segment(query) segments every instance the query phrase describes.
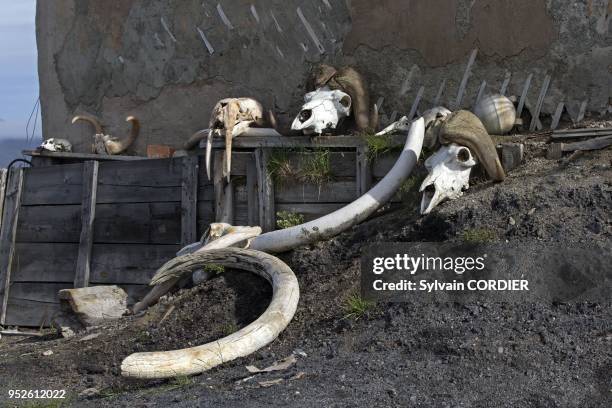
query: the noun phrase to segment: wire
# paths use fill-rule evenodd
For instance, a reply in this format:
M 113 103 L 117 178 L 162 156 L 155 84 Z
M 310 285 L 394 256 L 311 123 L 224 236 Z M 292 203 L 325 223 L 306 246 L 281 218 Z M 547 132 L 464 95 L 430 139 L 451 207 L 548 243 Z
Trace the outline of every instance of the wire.
M 10 162 L 8 166 L 7 165 L 7 170 L 11 168 L 13 165 L 14 164 L 18 162 L 22 162 L 27 164 L 31 166 L 29 167 L 33 167 L 32 162 L 28 160 L 19 158 L 17 158 Z
M 40 102 L 40 96 L 38 96 L 36 101 L 30 114 L 27 122 L 25 132 L 26 130 L 26 141 L 29 142 L 33 139 L 37 123 L 37 119 L 39 110 Z M 33 117 L 34 117 L 35 121 L 34 122 L 34 127 L 32 131 L 32 136 L 30 137 L 29 127 Z

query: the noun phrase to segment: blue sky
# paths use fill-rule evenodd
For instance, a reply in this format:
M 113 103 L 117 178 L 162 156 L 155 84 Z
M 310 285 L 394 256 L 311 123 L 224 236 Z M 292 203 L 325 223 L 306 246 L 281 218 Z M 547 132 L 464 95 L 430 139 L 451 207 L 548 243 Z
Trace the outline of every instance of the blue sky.
M 0 139 L 13 138 L 26 138 L 25 127 L 38 96 L 37 56 L 35 32 L 35 18 L 36 0 L 2 0 L 0 4 Z M 40 118 L 38 118 L 36 136 L 40 138 Z

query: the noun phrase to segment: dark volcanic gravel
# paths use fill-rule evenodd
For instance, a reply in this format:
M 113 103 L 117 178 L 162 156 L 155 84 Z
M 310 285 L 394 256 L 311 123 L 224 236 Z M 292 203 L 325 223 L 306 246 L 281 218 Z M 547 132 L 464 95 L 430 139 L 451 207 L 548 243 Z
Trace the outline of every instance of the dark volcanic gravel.
M 474 229 L 487 229 L 497 241 L 587 243 L 608 251 L 612 248 L 612 150 L 585 153 L 571 161 L 553 162 L 534 156 L 501 184 L 481 183 L 472 187 L 463 198 L 444 204 L 426 218 L 415 214 L 416 202 L 406 202 L 404 208 L 381 215 L 328 242 L 282 255 L 300 280 L 301 300 L 294 320 L 275 342 L 247 358 L 232 361 L 194 378 L 169 381 L 129 382 L 118 376 L 121 360 L 132 352 L 173 349 L 196 345 L 221 337 L 254 320 L 265 308 L 272 292 L 265 281 L 244 272 L 230 271 L 196 288 L 184 291 L 154 307 L 142 318 L 131 317 L 70 339 L 46 339 L 7 343 L 4 338 L 0 343 L 0 395 L 6 396 L 8 389 L 67 389 L 74 406 L 213 407 L 286 406 L 321 407 L 612 407 L 612 308 L 610 303 L 590 304 L 502 303 L 440 304 L 410 302 L 395 304 L 379 303 L 358 320 L 346 316 L 346 299 L 359 290 L 359 255 L 364 243 L 380 241 L 461 241 L 465 232 Z M 249 380 L 246 365 L 266 366 L 296 351 L 299 361 L 288 370 L 261 374 Z M 76 394 L 93 386 L 102 392 L 89 400 Z M 101 333 L 96 339 L 80 342 L 81 337 L 93 333 Z M 279 379 L 277 383 L 265 388 L 260 382 Z M 535 141 L 528 151 L 537 152 L 542 146 Z M 172 304 L 176 308 L 160 323 Z M 53 356 L 42 356 L 44 350 L 53 350 Z

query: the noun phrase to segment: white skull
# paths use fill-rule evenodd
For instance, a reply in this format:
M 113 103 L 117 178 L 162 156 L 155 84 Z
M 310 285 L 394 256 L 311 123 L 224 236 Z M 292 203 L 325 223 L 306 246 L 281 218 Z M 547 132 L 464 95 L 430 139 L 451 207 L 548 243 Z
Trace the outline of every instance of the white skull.
M 397 121 L 391 124 L 376 134 L 378 136 L 389 134 L 402 133 L 408 132 L 410 128 L 412 121 L 407 116 L 403 116 Z M 425 127 L 427 128 L 428 125 L 436 119 L 445 117 L 451 114 L 451 111 L 450 111 L 444 107 L 440 106 L 439 107 L 435 107 L 424 112 L 422 116 L 425 121 Z
M 442 147 L 425 161 L 425 165 L 429 173 L 421 185 L 420 190 L 423 194 L 420 209 L 421 214 L 427 214 L 437 205 L 446 199 L 455 199 L 461 196 L 464 190 L 469 187 L 469 178 L 472 167 L 476 164 L 476 161 L 468 148 L 454 144 L 449 144 Z
M 294 120 L 291 126 L 292 130 L 302 130 L 304 134 L 310 134 L 315 133 L 320 135 L 326 130 L 336 129 L 341 120 L 350 115 L 352 101 L 349 95 L 339 90 L 330 90 L 327 86 L 316 90 L 305 95 L 304 99 L 305 103 L 301 108 L 300 112 Z
M 68 140 L 51 138 L 44 141 L 38 148 L 52 152 L 72 152 L 72 146 Z

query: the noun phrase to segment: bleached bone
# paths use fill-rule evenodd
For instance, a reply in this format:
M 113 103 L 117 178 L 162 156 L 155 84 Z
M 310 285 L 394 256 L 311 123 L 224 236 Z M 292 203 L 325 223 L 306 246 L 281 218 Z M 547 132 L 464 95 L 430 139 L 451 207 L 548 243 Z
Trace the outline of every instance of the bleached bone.
M 350 115 L 352 101 L 350 96 L 346 93 L 339 90 L 331 90 L 327 87 L 323 87 L 308 93 L 304 97 L 305 102 L 299 113 L 294 120 L 291 127 L 292 130 L 300 130 L 305 134 L 317 134 L 321 135 L 325 130 L 334 130 L 343 119 Z
M 231 170 L 231 162 L 232 140 L 235 137 L 242 134 L 249 128 L 253 126 L 263 126 L 264 122 L 264 113 L 262 105 L 253 98 L 227 98 L 219 101 L 215 106 L 212 111 L 209 123 L 209 128 L 198 132 L 191 137 L 188 143 L 195 139 L 197 139 L 202 132 L 206 132 L 206 170 L 208 178 L 210 179 L 210 164 L 212 144 L 213 137 L 225 137 L 226 158 L 224 172 L 229 182 Z
M 389 134 L 403 133 L 408 131 L 410 127 L 412 121 L 406 116 L 402 116 L 399 120 L 391 124 L 376 134 L 376 136 L 381 136 Z M 440 107 L 435 107 L 424 112 L 422 116 L 424 120 L 425 129 L 430 123 L 439 118 L 444 118 L 452 112 L 445 107 L 439 106 Z
M 427 214 L 436 206 L 447 199 L 455 199 L 461 196 L 464 190 L 469 187 L 469 178 L 472 167 L 476 164 L 476 160 L 468 148 L 453 143 L 448 145 L 443 146 L 425 161 L 425 165 L 429 173 L 421 185 L 420 190 L 423 194 L 420 209 L 421 214 Z
M 176 258 L 163 265 L 153 279 L 152 284 L 164 283 L 165 279 L 172 280 L 206 264 L 213 263 L 229 267 L 250 271 L 264 278 L 271 283 L 273 290 L 272 299 L 267 309 L 257 320 L 238 331 L 224 338 L 199 346 L 178 350 L 158 352 L 135 353 L 124 359 L 121 365 L 122 376 L 143 379 L 173 378 L 177 376 L 198 374 L 218 365 L 250 354 L 272 342 L 286 327 L 294 316 L 299 300 L 299 285 L 294 273 L 285 263 L 271 255 L 257 251 L 234 248 L 227 248 L 200 252 Z
M 421 151 L 424 135 L 424 120 L 421 118 L 413 122 L 408 133 L 405 145 L 397 161 L 383 179 L 365 194 L 351 203 L 329 214 L 317 219 L 297 226 L 265 233 L 251 240 L 250 248 L 266 252 L 275 253 L 286 251 L 304 245 L 330 238 L 365 220 L 392 197 L 412 170 L 417 161 Z
M 52 152 L 72 152 L 72 145 L 69 141 L 65 139 L 55 138 L 51 138 L 44 141 L 39 147 L 40 149 Z
M 177 255 L 179 256 L 193 252 L 203 252 L 208 250 L 225 248 L 237 245 L 247 248 L 251 239 L 256 236 L 261 234 L 262 230 L 260 227 L 234 226 L 224 223 L 212 223 L 200 242 L 188 246 L 179 251 Z M 171 290 L 177 284 L 178 278 L 157 285 L 139 302 L 134 305 L 132 313 L 136 314 L 146 309 L 157 302 L 160 298 Z
M 126 118 L 126 122 L 130 122 L 132 126 L 128 138 L 121 140 L 106 134 L 104 134 L 102 126 L 96 118 L 86 115 L 77 115 L 72 120 L 72 124 L 74 124 L 78 121 L 84 121 L 93 125 L 96 132 L 94 136 L 97 143 L 98 139 L 102 145 L 99 151 L 96 145 L 96 153 L 101 154 L 116 155 L 122 153 L 130 147 L 138 137 L 140 129 L 140 122 L 135 116 L 129 116 Z

